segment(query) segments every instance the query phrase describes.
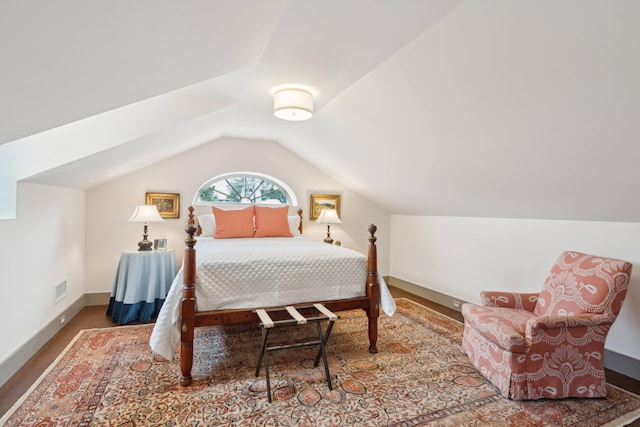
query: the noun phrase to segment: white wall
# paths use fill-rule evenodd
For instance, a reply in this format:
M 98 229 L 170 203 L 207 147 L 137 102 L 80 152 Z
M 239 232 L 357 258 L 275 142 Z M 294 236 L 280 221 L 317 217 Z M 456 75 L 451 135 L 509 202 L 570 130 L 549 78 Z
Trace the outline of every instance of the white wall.
M 142 239 L 143 224 L 127 222 L 136 205 L 145 203 L 145 192 L 158 192 L 181 193 L 181 213 L 179 219 L 167 219 L 164 223 L 149 223 L 149 239 L 157 238 L 159 233 L 166 233 L 169 249 L 175 249 L 179 263 L 181 263 L 185 236 L 184 229 L 187 219 L 187 210 L 198 188 L 209 179 L 221 174 L 238 171 L 247 171 L 263 173 L 275 177 L 289 185 L 296 194 L 300 206 L 304 211 L 304 235 L 321 240 L 326 236 L 326 227 L 309 221 L 309 193 L 328 193 L 341 194 L 341 218 L 344 224 L 331 226 L 333 240 L 341 240 L 346 246 L 366 253 L 368 232 L 366 227 L 371 223 L 378 225 L 379 271 L 388 275 L 389 243 L 389 213 L 372 204 L 275 142 L 227 138 L 222 138 L 87 191 L 87 216 L 91 222 L 87 224 L 86 293 L 111 292 L 119 258 L 122 251 L 137 249 L 137 242 Z
M 391 242 L 390 275 L 409 282 L 470 302 L 478 303 L 480 290 L 504 290 L 522 292 L 534 292 L 540 290 L 550 268 L 562 250 L 574 250 L 586 253 L 621 259 L 635 264 L 630 286 L 620 314 L 609 333 L 606 343 L 608 349 L 640 361 L 640 341 L 628 338 L 637 336 L 640 323 L 640 253 L 637 248 L 640 237 L 640 223 L 625 223 L 449 217 L 430 217 L 391 215 Z
M 49 323 L 53 321 L 76 300 L 84 295 L 84 248 L 85 226 L 85 202 L 84 191 L 20 182 L 17 194 L 17 219 L 0 221 L 0 271 L 2 271 L 0 309 L 0 362 L 5 360 Z M 67 296 L 54 305 L 54 283 L 67 279 Z

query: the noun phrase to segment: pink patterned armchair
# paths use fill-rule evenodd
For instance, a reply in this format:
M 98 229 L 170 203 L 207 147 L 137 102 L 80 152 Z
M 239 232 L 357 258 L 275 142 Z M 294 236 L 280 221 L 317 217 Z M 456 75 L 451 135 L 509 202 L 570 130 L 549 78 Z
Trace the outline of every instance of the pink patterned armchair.
M 546 398 L 586 397 L 593 398 L 607 396 L 603 360 L 605 338 L 621 308 L 629 283 L 632 265 L 624 261 L 593 256 L 575 252 L 563 252 L 557 260 L 539 293 L 481 292 L 481 306 L 463 303 L 462 310 L 465 322 L 462 348 L 478 371 L 496 386 L 504 396 L 514 400 L 532 400 Z

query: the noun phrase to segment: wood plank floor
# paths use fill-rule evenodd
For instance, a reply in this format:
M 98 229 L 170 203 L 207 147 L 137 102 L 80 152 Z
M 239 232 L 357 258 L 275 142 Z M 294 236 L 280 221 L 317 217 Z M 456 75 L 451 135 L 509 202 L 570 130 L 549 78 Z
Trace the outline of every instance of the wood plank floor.
M 48 342 L 13 376 L 0 388 L 0 414 L 6 413 L 13 405 L 31 386 L 67 346 L 81 329 L 103 328 L 117 326 L 106 314 L 107 305 L 102 306 L 86 306 L 75 316 Z
M 13 405 L 31 386 L 82 329 L 103 328 L 117 326 L 106 314 L 106 306 L 89 306 L 84 308 L 72 319 L 46 344 L 12 377 L 0 389 L 0 414 L 6 413 Z M 405 297 L 462 322 L 462 316 L 460 312 L 433 302 L 402 290 L 390 286 L 393 297 Z M 626 389 L 640 395 L 640 382 L 612 371 L 607 371 L 607 381 L 619 387 Z M 629 425 L 635 427 L 640 427 L 640 421 Z

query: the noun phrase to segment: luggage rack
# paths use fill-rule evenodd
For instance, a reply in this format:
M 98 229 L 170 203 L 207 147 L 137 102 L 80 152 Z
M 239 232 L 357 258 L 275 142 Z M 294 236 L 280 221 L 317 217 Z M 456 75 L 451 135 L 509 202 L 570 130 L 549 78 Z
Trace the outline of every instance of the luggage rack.
M 260 325 L 262 332 L 262 341 L 260 354 L 258 360 L 255 376 L 258 377 L 260 372 L 262 361 L 264 363 L 268 401 L 272 402 L 268 362 L 268 352 L 318 345 L 320 348 L 314 362 L 314 367 L 318 366 L 320 357 L 323 358 L 324 369 L 329 390 L 332 390 L 332 384 L 326 354 L 325 346 L 331 332 L 334 323 L 339 317 L 321 304 L 316 303 L 311 305 L 299 306 L 289 306 L 266 309 L 258 309 L 254 311 L 260 318 Z M 305 324 L 309 322 L 316 322 L 317 326 L 318 338 L 317 340 L 308 341 L 290 344 L 273 346 L 268 346 L 268 339 L 269 331 L 278 325 Z M 285 312 L 290 316 L 281 320 L 273 320 L 269 314 L 270 313 L 278 314 L 280 318 Z M 306 317 L 297 310 L 309 310 L 313 308 L 313 315 L 310 317 Z M 321 324 L 322 320 L 330 320 L 326 331 L 323 335 Z

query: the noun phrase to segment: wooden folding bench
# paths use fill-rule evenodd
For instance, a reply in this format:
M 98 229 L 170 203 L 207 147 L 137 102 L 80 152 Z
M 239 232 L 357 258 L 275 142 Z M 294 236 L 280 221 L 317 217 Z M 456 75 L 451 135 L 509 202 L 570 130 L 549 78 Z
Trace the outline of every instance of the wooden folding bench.
M 320 348 L 314 362 L 314 367 L 318 366 L 321 355 L 323 360 L 326 378 L 329 390 L 332 390 L 332 384 L 326 355 L 325 346 L 331 332 L 334 323 L 339 317 L 321 304 L 313 304 L 304 306 L 289 306 L 266 309 L 259 309 L 255 310 L 261 321 L 260 325 L 262 332 L 262 342 L 261 349 L 256 369 L 255 377 L 258 377 L 263 359 L 264 361 L 268 401 L 271 402 L 271 392 L 268 362 L 268 352 L 273 351 L 318 345 Z M 285 345 L 269 346 L 268 341 L 269 330 L 273 328 L 277 325 L 298 324 L 305 324 L 309 322 L 316 322 L 318 335 L 318 340 L 309 341 Z M 277 314 L 280 319 L 285 312 L 290 316 L 280 320 L 273 320 L 268 313 Z M 320 322 L 324 320 L 330 320 L 325 334 L 323 334 Z M 308 311 L 313 308 L 313 315 L 310 317 L 306 317 L 297 310 L 304 310 Z

